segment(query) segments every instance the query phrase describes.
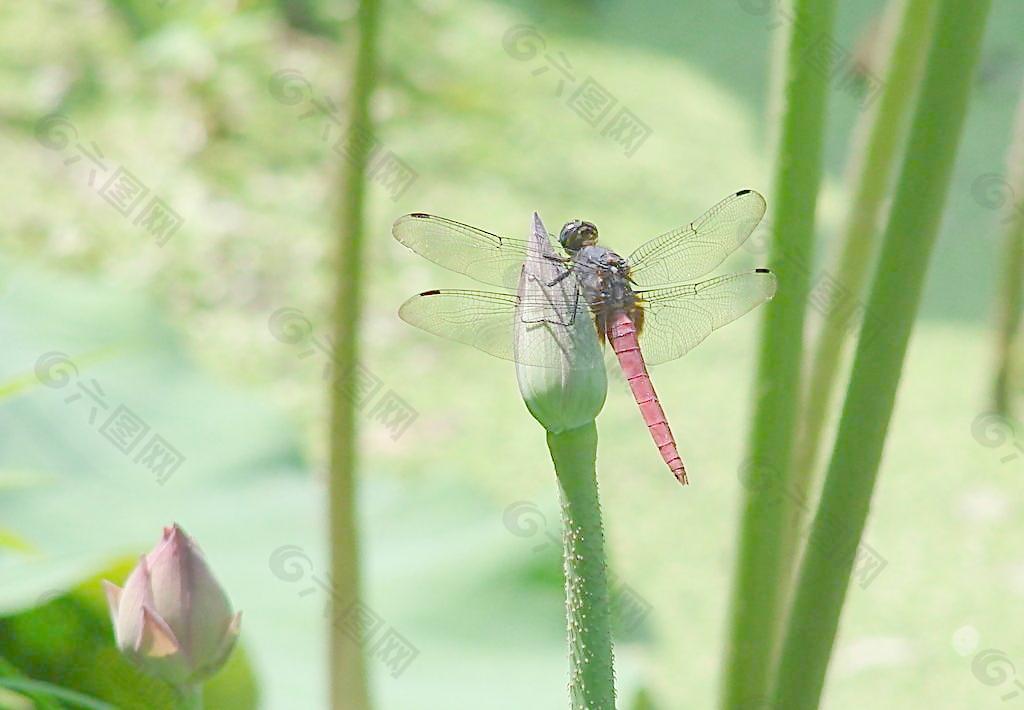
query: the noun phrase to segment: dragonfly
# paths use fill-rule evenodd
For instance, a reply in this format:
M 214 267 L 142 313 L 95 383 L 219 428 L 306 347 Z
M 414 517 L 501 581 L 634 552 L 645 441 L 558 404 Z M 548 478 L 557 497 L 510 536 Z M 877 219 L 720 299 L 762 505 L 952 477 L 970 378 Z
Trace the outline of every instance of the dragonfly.
M 569 327 L 579 318 L 591 319 L 600 344 L 611 346 L 660 455 L 680 484 L 687 484 L 687 471 L 646 367 L 680 358 L 713 332 L 773 298 L 778 282 L 770 269 L 760 268 L 694 282 L 716 268 L 747 239 L 765 214 L 766 202 L 758 192 L 747 189 L 731 194 L 694 221 L 649 240 L 625 258 L 599 243 L 597 226 L 579 218 L 566 223 L 557 235 L 532 241 L 500 236 L 450 219 L 424 213 L 410 213 L 395 220 L 392 232 L 397 241 L 434 263 L 488 285 L 518 290 L 514 293 L 453 289 L 432 289 L 411 297 L 398 310 L 402 320 L 427 332 L 476 347 L 490 355 L 528 365 L 550 367 L 559 365 L 559 354 L 550 348 L 525 347 L 515 335 L 520 324 L 541 321 L 548 325 Z M 523 291 L 521 276 L 526 273 L 554 274 L 540 294 Z

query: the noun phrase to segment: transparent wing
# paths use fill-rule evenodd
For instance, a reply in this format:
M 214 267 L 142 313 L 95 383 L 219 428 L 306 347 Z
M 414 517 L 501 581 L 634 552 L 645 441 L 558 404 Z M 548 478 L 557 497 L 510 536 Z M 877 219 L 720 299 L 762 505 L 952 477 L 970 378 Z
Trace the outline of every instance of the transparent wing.
M 400 306 L 399 315 L 406 322 L 430 333 L 472 346 L 499 358 L 544 367 L 557 367 L 562 361 L 564 348 L 577 346 L 576 325 L 582 318 L 593 328 L 589 312 L 581 298 L 564 299 L 560 297 L 526 296 L 466 290 L 430 290 L 413 297 Z M 535 337 L 537 329 L 545 329 L 551 337 Z M 589 339 L 597 343 L 593 333 Z
M 644 312 L 643 326 L 639 338 L 641 351 L 647 364 L 652 365 L 672 360 L 682 356 L 702 341 L 713 331 L 733 321 L 774 296 L 777 282 L 774 274 L 764 268 L 753 271 L 723 276 L 693 284 L 640 291 L 637 295 Z
M 637 286 L 647 287 L 674 283 L 699 278 L 719 265 L 748 238 L 765 213 L 766 203 L 760 194 L 751 190 L 742 190 L 723 200 L 690 224 L 659 236 L 642 245 L 631 254 L 627 260 L 630 265 L 630 277 Z
M 393 225 L 393 234 L 396 240 L 432 262 L 456 272 L 464 274 L 483 283 L 515 289 L 524 263 L 531 260 L 539 264 L 565 258 L 564 253 L 550 241 L 542 251 L 530 242 L 500 236 L 445 218 L 422 213 L 414 213 L 400 217 Z

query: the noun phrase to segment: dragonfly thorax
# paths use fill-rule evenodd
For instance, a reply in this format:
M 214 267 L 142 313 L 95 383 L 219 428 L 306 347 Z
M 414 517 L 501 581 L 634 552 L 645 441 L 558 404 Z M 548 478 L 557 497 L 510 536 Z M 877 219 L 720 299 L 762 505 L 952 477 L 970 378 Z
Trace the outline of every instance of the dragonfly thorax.
M 603 246 L 589 245 L 583 247 L 572 255 L 574 271 L 578 278 L 586 301 L 593 308 L 608 312 L 621 310 L 630 313 L 635 305 L 635 296 L 629 280 L 629 269 L 627 261 L 617 253 Z

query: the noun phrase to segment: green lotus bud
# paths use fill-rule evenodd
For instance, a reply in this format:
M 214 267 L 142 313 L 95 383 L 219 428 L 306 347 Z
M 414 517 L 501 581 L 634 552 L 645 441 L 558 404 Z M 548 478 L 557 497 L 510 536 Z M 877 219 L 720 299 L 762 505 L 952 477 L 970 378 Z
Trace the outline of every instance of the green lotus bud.
M 528 259 L 520 277 L 518 292 L 520 303 L 515 332 L 516 371 L 520 390 L 529 411 L 548 432 L 557 433 L 577 428 L 593 421 L 602 409 L 607 393 L 606 371 L 595 327 L 587 305 L 578 291 L 577 281 L 573 275 L 565 276 L 566 267 L 552 248 L 547 232 L 538 214 L 533 214 L 532 252 L 539 257 Z

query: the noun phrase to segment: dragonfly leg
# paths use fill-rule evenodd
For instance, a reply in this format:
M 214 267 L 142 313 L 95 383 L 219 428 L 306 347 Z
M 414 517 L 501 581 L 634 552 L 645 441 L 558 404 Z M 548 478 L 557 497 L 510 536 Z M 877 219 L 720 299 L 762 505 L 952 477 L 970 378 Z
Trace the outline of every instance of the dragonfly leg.
M 578 290 L 574 295 L 574 299 L 571 304 L 558 299 L 547 290 L 562 281 L 572 272 L 564 271 L 550 283 L 546 283 L 533 274 L 525 274 L 526 279 L 541 286 L 540 297 L 540 302 L 531 304 L 531 308 L 520 316 L 523 323 L 532 323 L 543 322 L 561 326 L 570 326 L 574 324 L 580 296 Z M 540 308 L 539 315 L 533 312 Z
M 571 272 L 568 270 L 566 270 L 561 273 L 553 280 L 545 285 L 549 288 L 555 286 L 569 276 Z

